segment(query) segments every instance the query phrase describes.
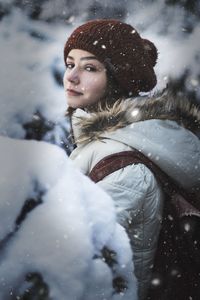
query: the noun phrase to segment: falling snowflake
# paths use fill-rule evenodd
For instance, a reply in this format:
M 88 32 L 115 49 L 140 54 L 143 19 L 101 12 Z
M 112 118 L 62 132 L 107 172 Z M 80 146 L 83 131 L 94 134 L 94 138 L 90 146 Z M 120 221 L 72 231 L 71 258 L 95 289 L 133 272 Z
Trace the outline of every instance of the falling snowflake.
M 159 279 L 158 277 L 153 279 L 152 280 L 151 282 L 153 286 L 159 286 L 161 283 L 160 277 Z
M 172 271 L 171 269 L 171 275 L 173 276 L 177 276 L 179 272 L 178 271 L 177 269 L 173 269 Z
M 191 226 L 189 223 L 185 223 L 184 226 L 185 231 L 188 232 L 190 231 L 191 227 Z
M 199 81 L 197 79 L 193 78 L 190 80 L 191 85 L 195 87 L 197 87 L 199 85 Z
M 134 117 L 138 115 L 139 111 L 139 109 L 134 109 L 131 113 L 132 116 Z
M 168 215 L 168 218 L 171 222 L 173 219 L 174 218 L 170 215 Z

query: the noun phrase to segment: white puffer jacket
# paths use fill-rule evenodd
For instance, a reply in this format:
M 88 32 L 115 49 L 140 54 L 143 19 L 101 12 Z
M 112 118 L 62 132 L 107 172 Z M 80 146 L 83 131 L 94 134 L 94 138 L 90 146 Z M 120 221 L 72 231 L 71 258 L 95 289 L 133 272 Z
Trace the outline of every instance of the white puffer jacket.
M 122 151 L 126 151 L 135 148 L 141 151 L 146 155 L 177 182 L 181 184 L 184 188 L 192 188 L 199 187 L 200 183 L 200 141 L 192 132 L 177 123 L 174 119 L 176 118 L 183 121 L 183 115 L 190 118 L 194 124 L 199 124 L 200 114 L 193 108 L 191 108 L 188 102 L 182 103 L 166 96 L 162 98 L 152 99 L 129 99 L 122 103 L 118 104 L 112 109 L 98 113 L 89 114 L 79 109 L 75 113 L 73 117 L 73 127 L 75 139 L 77 143 L 77 147 L 72 153 L 70 157 L 81 170 L 85 174 L 89 174 L 93 167 L 103 158 L 108 155 Z M 139 288 L 139 299 L 143 299 L 149 285 L 154 255 L 161 225 L 163 202 L 164 199 L 162 191 L 154 176 L 148 168 L 142 164 L 133 164 L 117 171 L 109 175 L 98 183 L 115 201 L 118 219 L 119 223 L 125 227 L 128 233 L 133 250 L 133 254 L 135 267 L 135 273 L 138 280 Z

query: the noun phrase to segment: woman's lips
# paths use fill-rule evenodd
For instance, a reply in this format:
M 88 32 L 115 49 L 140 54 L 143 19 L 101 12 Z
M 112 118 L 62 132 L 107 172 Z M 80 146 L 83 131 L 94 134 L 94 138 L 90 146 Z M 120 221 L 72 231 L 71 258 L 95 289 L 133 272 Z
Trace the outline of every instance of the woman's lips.
M 67 94 L 70 96 L 79 96 L 84 94 L 80 92 L 78 92 L 76 91 L 71 89 L 67 89 Z

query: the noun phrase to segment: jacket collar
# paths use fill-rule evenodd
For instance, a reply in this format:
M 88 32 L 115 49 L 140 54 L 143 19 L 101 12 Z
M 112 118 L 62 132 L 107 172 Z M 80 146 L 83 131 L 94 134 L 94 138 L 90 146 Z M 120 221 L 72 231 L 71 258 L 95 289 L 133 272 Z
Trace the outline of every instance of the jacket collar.
M 84 143 L 96 139 L 100 139 L 100 135 L 105 132 L 111 132 L 136 122 L 153 119 L 170 120 L 174 120 L 179 123 L 179 124 L 196 133 L 200 128 L 200 110 L 197 105 L 193 104 L 185 98 L 176 98 L 166 93 L 158 97 L 147 98 L 145 97 L 131 98 L 116 102 L 112 108 L 107 108 L 107 110 L 97 111 L 99 112 L 88 113 L 80 109 L 76 110 L 72 118 L 72 124 L 76 143 Z

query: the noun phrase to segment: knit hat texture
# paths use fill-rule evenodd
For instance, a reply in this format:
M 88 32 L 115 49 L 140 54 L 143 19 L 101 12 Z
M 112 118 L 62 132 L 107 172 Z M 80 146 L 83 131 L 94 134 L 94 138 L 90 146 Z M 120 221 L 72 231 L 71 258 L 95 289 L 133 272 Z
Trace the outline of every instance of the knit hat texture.
M 76 28 L 66 42 L 64 49 L 64 59 L 66 65 L 66 60 L 69 53 L 72 49 L 81 49 L 89 52 L 96 56 L 99 61 L 105 64 L 106 68 L 110 71 L 121 89 L 127 96 L 137 96 L 139 92 L 147 92 L 153 89 L 157 82 L 153 66 L 155 66 L 157 58 L 157 49 L 151 41 L 142 38 L 136 30 L 130 25 L 114 19 L 96 19 L 88 22 Z

